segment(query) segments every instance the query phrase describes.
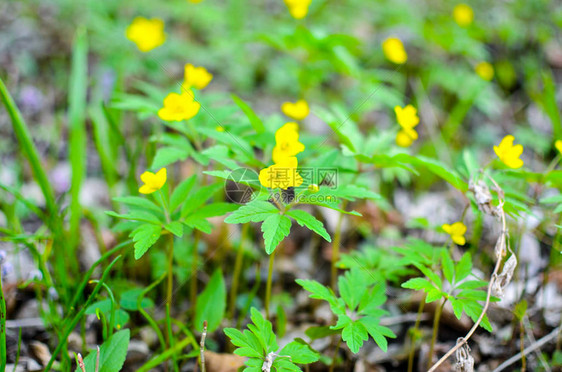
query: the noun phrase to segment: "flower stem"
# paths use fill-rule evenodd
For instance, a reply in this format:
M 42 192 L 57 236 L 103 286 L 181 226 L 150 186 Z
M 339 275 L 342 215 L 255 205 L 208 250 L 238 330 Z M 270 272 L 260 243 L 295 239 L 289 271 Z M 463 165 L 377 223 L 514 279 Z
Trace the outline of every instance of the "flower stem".
M 243 246 L 245 237 L 247 233 L 249 227 L 248 223 L 242 225 L 240 240 L 236 256 L 234 269 L 233 276 L 233 280 L 230 292 L 229 314 L 229 318 L 234 321 L 235 310 L 236 304 L 236 300 L 238 289 L 240 276 L 243 264 L 244 250 Z
M 435 343 L 436 341 L 439 328 L 439 323 L 443 308 L 447 300 L 448 299 L 444 299 L 441 305 L 437 308 L 434 316 L 433 331 L 428 358 L 428 362 L 427 367 L 428 369 L 432 366 L 433 362 L 433 355 Z
M 269 257 L 269 261 L 268 276 L 266 285 L 265 304 L 266 319 L 270 320 L 270 310 L 269 312 L 270 306 L 271 293 L 272 281 L 272 276 L 274 264 L 275 251 L 273 251 Z M 276 248 L 279 249 L 280 247 Z
M 425 296 L 420 302 L 418 309 L 416 321 L 414 328 L 411 331 L 411 341 L 409 354 L 408 361 L 408 372 L 413 372 L 413 366 L 415 351 L 415 344 L 419 336 L 419 325 L 421 320 L 421 316 L 425 305 Z
M 192 265 L 191 272 L 192 274 L 190 286 L 190 298 L 192 313 L 193 319 L 195 315 L 195 311 L 196 305 L 195 307 L 197 296 L 197 282 L 198 260 L 198 248 L 200 236 L 200 233 L 197 229 L 194 233 L 195 237 L 194 238 L 192 256 Z

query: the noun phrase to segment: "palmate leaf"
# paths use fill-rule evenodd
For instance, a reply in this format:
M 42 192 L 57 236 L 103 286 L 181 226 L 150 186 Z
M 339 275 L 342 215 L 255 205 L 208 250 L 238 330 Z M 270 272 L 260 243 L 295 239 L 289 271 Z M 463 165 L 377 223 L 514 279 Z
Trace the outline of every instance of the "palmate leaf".
M 348 316 L 344 315 L 338 318 L 338 322 L 334 328 L 335 329 L 342 329 L 342 338 L 346 343 L 349 348 L 353 353 L 357 353 L 364 343 L 368 338 L 367 328 L 359 321 L 355 321 L 351 320 Z
M 263 233 L 265 248 L 267 254 L 271 254 L 285 237 L 289 235 L 291 226 L 291 220 L 287 217 L 283 215 L 275 213 L 277 214 L 272 214 L 264 220 L 262 224 L 261 229 Z
M 295 363 L 302 364 L 306 364 L 313 363 L 319 360 L 320 355 L 307 344 L 304 340 L 298 338 L 288 344 L 283 348 L 279 354 L 281 356 L 289 356 L 291 361 Z
M 386 338 L 396 338 L 396 335 L 388 328 L 379 324 L 379 319 L 374 317 L 367 316 L 362 318 L 359 320 L 365 327 L 367 331 L 375 341 L 380 348 L 385 352 L 387 351 L 387 347 L 388 343 Z

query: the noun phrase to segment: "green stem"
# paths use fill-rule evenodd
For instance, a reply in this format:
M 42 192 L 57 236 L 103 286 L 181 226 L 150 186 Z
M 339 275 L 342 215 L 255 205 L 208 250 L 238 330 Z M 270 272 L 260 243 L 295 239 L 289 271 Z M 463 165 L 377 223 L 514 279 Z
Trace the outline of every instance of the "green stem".
M 408 372 L 413 372 L 413 366 L 415 351 L 415 344 L 418 337 L 419 327 L 421 320 L 421 315 L 423 314 L 423 310 L 425 305 L 425 296 L 420 302 L 418 309 L 416 321 L 414 328 L 411 331 L 411 341 L 409 354 L 408 361 Z
M 268 276 L 266 284 L 265 305 L 266 319 L 270 320 L 270 310 L 269 312 L 270 307 L 272 280 L 272 276 L 274 264 L 274 259 L 276 251 L 275 249 L 271 254 L 269 258 Z M 279 249 L 280 247 L 276 248 Z
M 195 315 L 195 311 L 196 305 L 195 307 L 197 296 L 197 289 L 198 257 L 198 248 L 200 236 L 200 233 L 197 229 L 194 234 L 195 235 L 194 239 L 192 255 L 192 265 L 191 272 L 192 274 L 190 286 L 190 302 L 192 314 L 193 319 Z
M 169 345 L 169 349 L 173 349 L 174 345 L 174 341 L 173 334 L 171 318 L 170 313 L 170 305 L 168 302 L 166 305 L 166 318 L 167 336 Z M 172 363 L 174 371 L 177 372 L 179 371 L 176 355 L 174 353 L 172 356 Z
M 164 273 L 162 276 L 143 290 L 137 299 L 137 308 L 140 313 L 145 317 L 150 325 L 156 333 L 162 348 L 162 350 L 166 350 L 166 343 L 163 336 L 161 331 L 158 325 L 150 315 L 142 307 L 142 301 L 146 294 L 159 284 L 162 280 L 166 277 L 167 273 Z
M 237 252 L 236 257 L 233 275 L 233 280 L 230 292 L 229 317 L 231 319 L 234 321 L 234 317 L 236 304 L 236 300 L 238 289 L 240 276 L 243 264 L 244 250 L 243 245 L 244 239 L 247 233 L 249 226 L 248 222 L 242 226 L 240 241 Z
M 332 290 L 336 291 L 337 279 L 338 268 L 337 267 L 337 263 L 339 259 L 339 251 L 341 240 L 341 236 L 344 214 L 340 213 L 336 227 L 332 244 L 332 251 L 331 274 L 331 286 Z M 345 209 L 347 202 L 345 200 L 341 209 Z
M 337 355 L 341 344 L 342 339 L 341 335 L 338 339 L 338 341 L 336 347 L 334 351 L 334 354 L 331 365 L 330 366 L 329 372 L 333 372 L 335 368 L 337 359 Z
M 6 310 L 6 306 L 2 286 L 2 280 L 0 274 L 0 370 L 5 370 L 7 362 L 6 343 L 6 316 L 7 318 Z
M 443 308 L 447 300 L 448 299 L 444 299 L 441 305 L 437 308 L 434 316 L 433 331 L 430 348 L 428 356 L 428 362 L 427 367 L 428 369 L 432 366 L 433 362 L 433 355 L 435 343 L 436 341 L 439 328 L 439 323 Z
M 104 283 L 110 271 L 115 264 L 122 256 L 118 256 L 110 263 L 103 273 L 102 276 L 92 292 L 84 304 L 81 309 L 63 331 L 63 337 L 61 338 L 46 367 L 45 366 L 45 371 L 50 371 L 55 360 L 55 359 L 64 347 L 66 347 L 68 337 L 74 329 L 81 318 L 84 314 L 87 308 L 93 301 L 102 287 L 101 283 Z
M 148 371 L 152 368 L 157 366 L 161 364 L 175 354 L 180 351 L 191 342 L 191 339 L 188 337 L 180 342 L 174 345 L 174 347 L 167 350 L 161 354 L 153 358 L 146 363 L 138 369 L 138 372 L 143 372 Z

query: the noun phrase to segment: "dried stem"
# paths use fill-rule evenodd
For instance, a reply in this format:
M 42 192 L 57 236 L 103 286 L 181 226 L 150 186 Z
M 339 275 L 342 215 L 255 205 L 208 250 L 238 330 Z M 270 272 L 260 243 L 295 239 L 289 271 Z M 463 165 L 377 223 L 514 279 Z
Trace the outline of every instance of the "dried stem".
M 490 279 L 490 282 L 488 286 L 486 300 L 481 313 L 479 317 L 471 329 L 470 329 L 465 337 L 459 338 L 456 345 L 452 348 L 427 371 L 429 372 L 433 372 L 458 349 L 466 343 L 474 333 L 484 318 L 490 303 L 492 289 L 497 279 L 500 266 L 501 266 L 502 258 L 505 254 L 506 250 L 507 230 L 505 213 L 503 209 L 504 199 L 504 195 L 503 191 L 492 177 L 486 174 L 486 175 L 495 186 L 499 201 L 497 209 L 501 219 L 502 229 L 496 244 L 495 251 L 497 261 Z
M 202 372 L 206 372 L 205 361 L 205 357 L 204 353 L 205 347 L 205 341 L 207 333 L 207 321 L 205 320 L 203 324 L 203 330 L 200 343 L 200 358 L 201 370 Z

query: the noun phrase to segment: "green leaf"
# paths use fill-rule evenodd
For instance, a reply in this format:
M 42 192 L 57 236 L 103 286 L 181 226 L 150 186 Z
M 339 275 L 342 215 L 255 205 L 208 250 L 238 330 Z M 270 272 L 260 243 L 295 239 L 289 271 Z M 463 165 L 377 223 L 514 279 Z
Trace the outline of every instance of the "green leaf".
M 261 133 L 265 132 L 265 128 L 261 120 L 255 113 L 248 104 L 244 102 L 241 98 L 233 94 L 231 96 L 233 100 L 244 113 L 248 118 L 252 126 L 257 133 Z
M 130 336 L 130 331 L 127 329 L 117 332 L 110 337 L 101 345 L 100 350 L 99 364 L 100 366 L 99 372 L 119 372 L 124 364 L 126 358 Z M 96 366 L 97 354 L 97 350 L 92 350 L 84 360 L 85 368 L 86 371 L 94 371 Z M 78 367 L 75 372 L 82 372 Z
M 306 336 L 307 336 L 312 340 L 313 340 L 330 336 L 340 333 L 338 331 L 333 329 L 329 326 L 312 326 L 314 327 L 309 327 L 305 332 Z
M 193 187 L 197 179 L 196 175 L 192 175 L 192 176 L 186 179 L 176 186 L 172 194 L 170 199 L 170 203 L 169 207 L 171 212 L 174 212 L 187 197 L 189 193 Z
M 434 284 L 428 280 L 424 278 L 413 278 L 411 279 L 410 279 L 404 283 L 402 283 L 401 287 L 406 288 L 417 290 L 423 289 L 426 292 L 435 288 Z
M 173 221 L 165 225 L 164 228 L 168 231 L 176 236 L 181 238 L 183 235 L 183 225 L 181 222 L 177 221 Z
M 279 210 L 272 204 L 266 201 L 259 200 L 255 200 L 241 207 L 227 217 L 224 221 L 232 224 L 236 223 L 259 222 L 264 220 L 273 214 L 279 214 Z
M 349 348 L 353 353 L 357 353 L 362 346 L 364 341 L 368 340 L 368 335 L 367 330 L 364 324 L 359 321 L 351 321 L 342 329 L 342 339 L 345 341 Z
M 459 285 L 454 288 L 458 290 L 467 289 L 474 289 L 488 286 L 489 283 L 487 281 L 479 280 L 471 280 L 463 282 Z
M 159 169 L 170 165 L 178 161 L 187 159 L 191 152 L 186 148 L 181 148 L 166 146 L 167 147 L 162 147 L 157 150 L 150 167 L 152 169 Z
M 276 213 L 277 214 L 272 214 L 263 221 L 261 228 L 264 237 L 265 247 L 267 254 L 271 254 L 285 237 L 289 235 L 291 226 L 291 220 L 287 217 L 283 215 Z
M 126 291 L 121 294 L 120 305 L 123 309 L 131 311 L 136 311 L 138 310 L 137 306 L 138 298 L 144 290 L 140 288 L 137 288 Z M 143 298 L 141 301 L 141 308 L 145 309 L 154 306 L 154 302 L 149 298 Z
M 195 329 L 200 332 L 203 330 L 203 322 L 207 319 L 208 325 L 208 332 L 212 332 L 217 329 L 224 316 L 226 305 L 226 288 L 221 270 L 217 269 L 213 274 L 203 292 L 197 297 L 195 318 L 194 323 Z
M 319 235 L 323 237 L 326 241 L 331 242 L 331 238 L 321 222 L 313 216 L 307 212 L 302 210 L 292 209 L 285 214 L 295 219 L 296 222 L 301 226 L 305 226 L 309 229 L 315 232 Z
M 337 314 L 344 314 L 345 310 L 338 301 L 332 289 L 326 287 L 316 281 L 312 280 L 296 279 L 297 284 L 301 286 L 307 291 L 311 293 L 310 298 L 319 299 L 327 301 L 332 309 L 333 312 Z
M 196 210 L 196 211 L 189 215 L 188 219 L 191 218 L 208 218 L 212 217 L 225 215 L 226 213 L 231 212 L 237 210 L 240 206 L 236 204 L 223 202 L 217 202 L 219 203 L 214 203 L 202 206 Z
M 161 208 L 153 202 L 146 198 L 135 196 L 126 196 L 124 197 L 114 197 L 113 200 L 119 203 L 125 204 L 133 209 L 138 209 L 146 211 L 148 213 L 152 212 L 161 213 Z
M 340 276 L 338 279 L 338 287 L 341 297 L 351 311 L 355 311 L 363 295 L 363 291 L 358 291 L 357 288 L 365 288 L 367 285 L 367 281 L 364 275 L 362 274 L 361 269 L 355 267 L 350 270 L 346 271 L 344 275 Z
M 238 330 L 234 328 L 225 328 L 224 332 L 230 339 L 233 345 L 238 347 L 237 348 L 234 353 L 238 355 L 247 357 L 252 358 L 262 358 L 263 352 L 259 344 L 257 346 L 249 340 L 248 335 L 251 332 L 246 331 L 243 333 Z
M 279 356 L 289 356 L 291 361 L 298 364 L 306 364 L 313 363 L 319 360 L 320 355 L 307 344 L 304 340 L 298 338 L 288 344 L 280 351 Z
M 379 319 L 374 317 L 367 316 L 360 319 L 359 321 L 364 325 L 368 332 L 375 341 L 380 348 L 385 352 L 387 351 L 387 347 L 388 343 L 385 337 L 392 338 L 396 338 L 396 335 L 388 328 L 379 324 Z
M 444 275 L 448 282 L 452 284 L 454 279 L 454 264 L 452 260 L 448 251 L 446 250 L 442 250 L 441 253 L 442 263 L 442 267 Z
M 462 257 L 460 261 L 456 264 L 455 271 L 455 281 L 458 282 L 464 279 L 471 273 L 472 269 L 472 263 L 471 254 L 467 251 Z
M 195 211 L 217 192 L 222 187 L 222 183 L 216 183 L 214 184 L 208 185 L 201 188 L 191 195 L 185 200 L 181 209 L 181 217 L 184 218 L 190 214 Z
M 439 299 L 443 297 L 443 293 L 438 289 L 434 289 L 436 288 L 429 290 L 427 293 L 426 299 L 426 303 L 430 303 Z
M 154 245 L 159 238 L 161 234 L 161 228 L 159 225 L 147 224 L 143 224 L 132 232 L 130 235 L 133 239 L 134 245 L 134 255 L 137 260 L 141 258 L 152 245 Z

